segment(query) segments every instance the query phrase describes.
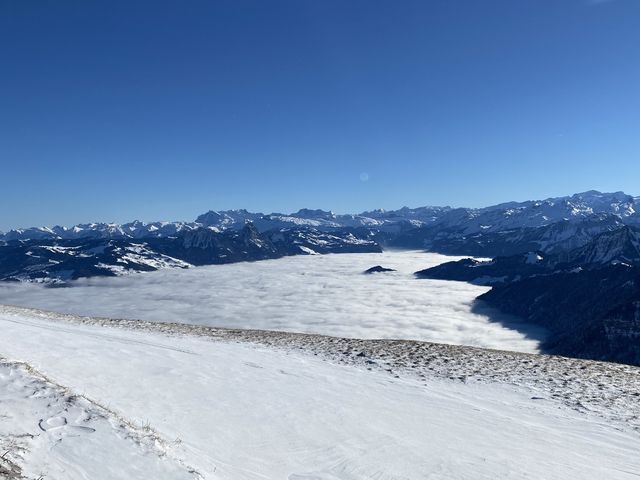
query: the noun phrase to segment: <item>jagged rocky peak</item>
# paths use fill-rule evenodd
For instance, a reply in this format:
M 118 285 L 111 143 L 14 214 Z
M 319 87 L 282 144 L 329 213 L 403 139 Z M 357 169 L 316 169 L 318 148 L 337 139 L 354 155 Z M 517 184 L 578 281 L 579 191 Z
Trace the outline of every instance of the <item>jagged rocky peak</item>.
M 335 213 L 331 211 L 327 211 L 320 209 L 313 209 L 303 208 L 292 214 L 289 216 L 310 219 L 321 219 L 334 220 L 336 217 Z
M 195 221 L 200 224 L 207 226 L 211 225 L 215 225 L 225 219 L 225 216 L 220 212 L 210 210 L 205 213 L 198 216 Z
M 594 190 L 590 190 L 582 193 L 574 194 L 566 200 L 568 206 L 586 214 L 593 213 L 610 213 L 625 217 L 632 215 L 636 212 L 636 203 L 634 197 L 621 191 L 609 193 L 604 193 Z
M 260 233 L 256 227 L 252 222 L 247 222 L 244 227 L 240 230 L 239 235 L 246 241 L 257 241 L 260 237 Z
M 238 209 L 234 210 L 228 210 L 216 211 L 210 210 L 196 218 L 196 223 L 206 226 L 213 226 L 221 228 L 242 228 L 243 225 L 249 221 L 254 221 L 264 216 L 262 213 L 254 213 L 250 212 L 245 209 Z
M 187 231 L 182 235 L 182 245 L 186 248 L 194 248 L 205 249 L 214 246 L 219 246 L 222 242 L 227 240 L 236 236 L 244 241 L 259 238 L 260 234 L 252 223 L 248 222 L 239 230 L 232 230 L 220 232 L 218 229 L 211 227 L 201 227 L 193 230 Z
M 206 228 L 199 228 L 185 233 L 182 238 L 182 243 L 185 248 L 208 248 L 216 242 L 218 232 L 214 229 Z

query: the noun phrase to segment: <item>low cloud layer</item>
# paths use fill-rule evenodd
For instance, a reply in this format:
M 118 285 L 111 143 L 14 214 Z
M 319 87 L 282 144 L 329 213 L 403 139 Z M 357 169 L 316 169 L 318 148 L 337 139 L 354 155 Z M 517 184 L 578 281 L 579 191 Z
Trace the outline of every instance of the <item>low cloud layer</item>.
M 26 284 L 0 286 L 0 303 L 41 308 L 65 313 L 166 322 L 179 322 L 225 327 L 280 330 L 365 338 L 400 338 L 532 352 L 537 351 L 542 330 L 528 327 L 487 307 L 471 312 L 473 299 L 488 288 L 457 282 L 415 279 L 412 272 L 452 259 L 440 255 L 405 251 L 376 254 L 352 254 L 291 257 L 275 260 L 178 270 L 174 269 L 116 278 L 98 278 L 78 281 L 73 288 L 49 288 Z M 396 269 L 396 272 L 363 275 L 362 271 L 377 264 Z

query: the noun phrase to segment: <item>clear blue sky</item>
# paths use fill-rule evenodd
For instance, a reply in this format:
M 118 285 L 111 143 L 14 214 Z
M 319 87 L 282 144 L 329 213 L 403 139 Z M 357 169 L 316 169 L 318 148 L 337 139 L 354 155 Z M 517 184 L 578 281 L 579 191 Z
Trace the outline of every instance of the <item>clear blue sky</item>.
M 590 189 L 640 193 L 640 0 L 399 0 L 181 1 L 1 0 L 0 13 L 0 229 L 83 222 L 171 219 L 190 220 L 207 209 L 245 208 L 256 211 L 291 211 L 303 207 L 331 209 L 341 212 L 431 204 L 479 206 L 505 201 L 562 195 Z

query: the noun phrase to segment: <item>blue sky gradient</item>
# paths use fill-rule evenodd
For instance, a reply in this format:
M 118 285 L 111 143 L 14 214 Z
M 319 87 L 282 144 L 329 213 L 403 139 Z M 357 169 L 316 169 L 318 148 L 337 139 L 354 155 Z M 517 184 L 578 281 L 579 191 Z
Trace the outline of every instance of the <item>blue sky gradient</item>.
M 640 2 L 633 0 L 487 0 L 377 1 L 373 0 L 207 1 L 6 1 L 0 2 L 0 229 L 93 221 L 188 220 L 209 209 L 245 208 L 255 211 L 293 211 L 302 207 L 332 209 L 338 212 L 425 205 L 483 206 L 504 201 L 543 198 L 592 189 L 640 194 Z

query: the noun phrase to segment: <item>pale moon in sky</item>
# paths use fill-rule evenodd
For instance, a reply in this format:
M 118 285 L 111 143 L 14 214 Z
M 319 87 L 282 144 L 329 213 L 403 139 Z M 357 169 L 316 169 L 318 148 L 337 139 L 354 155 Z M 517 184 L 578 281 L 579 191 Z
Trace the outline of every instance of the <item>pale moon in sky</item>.
M 369 174 L 365 172 L 362 172 L 359 177 L 362 182 L 365 182 L 369 180 Z

